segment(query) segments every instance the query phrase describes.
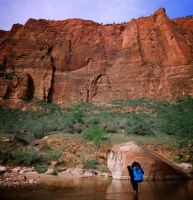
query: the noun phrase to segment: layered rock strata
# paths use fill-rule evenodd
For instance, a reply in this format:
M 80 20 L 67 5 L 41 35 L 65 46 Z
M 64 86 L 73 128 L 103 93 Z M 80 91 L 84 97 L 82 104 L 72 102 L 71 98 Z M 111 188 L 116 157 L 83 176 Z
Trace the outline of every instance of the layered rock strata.
M 104 103 L 117 98 L 131 99 L 148 98 L 160 100 L 165 99 L 173 99 L 177 97 L 186 97 L 193 94 L 193 18 L 186 18 L 170 20 L 167 16 L 164 9 L 160 8 L 153 15 L 132 20 L 123 24 L 117 24 L 103 25 L 89 20 L 71 19 L 60 21 L 30 19 L 23 25 L 15 24 L 9 32 L 0 30 L 0 68 L 1 72 L 0 83 L 0 103 L 3 104 L 3 101 L 31 99 L 35 98 L 47 102 L 52 102 L 60 104 L 74 101 L 83 102 Z

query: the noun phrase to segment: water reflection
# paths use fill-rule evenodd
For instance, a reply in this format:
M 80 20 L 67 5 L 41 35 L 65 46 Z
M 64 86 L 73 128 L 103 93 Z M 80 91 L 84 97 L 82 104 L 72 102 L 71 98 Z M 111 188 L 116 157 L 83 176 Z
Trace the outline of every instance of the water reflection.
M 176 199 L 181 200 L 186 200 L 193 199 L 193 180 L 182 180 L 152 181 L 145 181 L 139 184 L 139 193 L 138 195 L 134 194 L 134 193 L 131 186 L 129 181 L 127 180 L 112 180 L 111 184 L 107 187 L 107 192 L 106 199 L 111 200 L 109 199 L 118 200 L 118 199 L 125 200 L 131 199 L 134 200 L 163 200 L 168 199 L 172 200 Z
M 113 180 L 110 178 L 82 178 L 84 179 L 68 180 L 62 179 L 58 179 L 46 180 L 37 186 L 33 186 L 22 188 L 0 188 L 0 199 L 3 200 L 17 200 L 15 199 L 22 200 L 35 200 L 67 200 L 65 199 L 72 200 L 128 200 L 168 200 L 188 200 L 193 199 L 193 180 L 163 181 L 145 181 L 139 184 L 139 195 L 134 194 L 131 186 L 129 180 Z

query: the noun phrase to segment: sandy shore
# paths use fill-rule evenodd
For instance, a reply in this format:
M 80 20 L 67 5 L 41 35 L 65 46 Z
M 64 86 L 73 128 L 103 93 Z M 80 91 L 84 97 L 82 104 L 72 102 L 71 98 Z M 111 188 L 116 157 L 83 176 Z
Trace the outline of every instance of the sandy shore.
M 24 174 L 28 180 L 32 180 L 35 179 L 39 181 L 40 182 L 59 180 L 61 180 L 68 179 L 68 180 L 72 179 L 76 179 L 89 177 L 90 176 L 79 175 L 75 175 L 64 173 L 57 173 L 59 174 L 55 176 L 53 175 L 47 174 L 45 173 L 39 174 L 36 172 L 31 172 L 29 173 L 24 173 Z
M 0 187 L 16 187 L 21 186 L 36 185 L 42 183 L 50 184 L 54 182 L 68 181 L 78 179 L 84 178 L 103 177 L 107 177 L 111 175 L 105 174 L 95 174 L 92 172 L 87 172 L 82 174 L 70 172 L 71 171 L 64 171 L 55 175 L 51 175 L 48 173 L 44 173 L 38 174 L 38 173 L 34 171 L 32 172 L 25 172 L 21 174 L 22 173 L 14 172 L 7 172 L 3 174 L 1 174 L 0 181 Z

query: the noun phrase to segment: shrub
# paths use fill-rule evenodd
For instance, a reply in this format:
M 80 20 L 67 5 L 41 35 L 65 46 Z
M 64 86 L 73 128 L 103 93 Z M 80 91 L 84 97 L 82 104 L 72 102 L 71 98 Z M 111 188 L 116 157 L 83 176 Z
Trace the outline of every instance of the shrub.
M 81 126 L 83 125 L 80 123 L 75 123 L 73 126 L 73 133 L 81 133 L 82 130 Z
M 71 121 L 74 123 L 83 123 L 83 118 L 85 115 L 82 109 L 80 104 L 78 104 L 74 105 L 70 110 L 71 114 Z
M 58 173 L 65 171 L 66 171 L 66 168 L 61 167 L 59 166 L 55 166 L 55 171 Z
M 101 120 L 104 124 L 104 120 L 102 119 L 105 119 L 101 117 L 97 115 L 98 116 L 91 114 L 93 115 L 88 114 L 90 115 L 87 115 L 84 119 L 85 124 L 87 127 L 91 125 L 92 124 L 97 124 L 101 123 Z
M 161 107 L 158 111 L 158 115 L 157 116 L 162 119 L 164 123 L 162 125 L 162 131 L 170 135 L 173 135 L 178 138 L 179 142 L 179 148 L 182 149 L 184 148 L 187 149 L 186 154 L 189 154 L 192 159 L 193 152 L 192 148 L 193 144 L 193 117 L 192 119 L 193 113 L 193 99 L 189 98 L 185 99 L 178 99 L 176 104 Z M 181 156 L 183 157 L 186 155 L 184 154 Z M 188 149 L 186 148 L 189 147 Z
M 29 166 L 36 163 L 38 160 L 40 153 L 40 151 L 35 151 L 34 149 L 30 149 L 24 152 L 24 165 L 25 163 L 28 167 Z
M 61 157 L 62 153 L 61 150 L 57 150 L 53 151 L 51 150 L 47 150 L 45 154 L 43 156 L 44 162 L 48 162 L 52 160 L 58 161 L 57 160 Z
M 6 164 L 8 160 L 9 161 L 11 158 L 12 160 L 12 154 L 8 151 L 10 150 L 5 149 L 1 151 L 0 154 L 0 164 Z
M 179 136 L 177 137 L 191 139 L 193 138 L 193 131 L 192 133 L 193 127 L 193 117 L 192 119 L 193 113 L 193 103 L 189 100 L 184 100 L 184 101 L 177 104 L 171 105 L 169 107 L 164 107 L 159 110 L 157 116 L 163 119 L 164 121 L 162 128 L 163 131 L 169 134 Z
M 54 172 L 50 173 L 50 175 L 57 176 L 58 176 L 58 174 L 55 170 Z
M 70 166 L 74 166 L 72 165 L 76 164 L 76 157 L 75 156 L 71 156 L 69 158 L 68 156 L 67 164 Z
M 73 133 L 73 123 L 72 122 L 66 114 L 63 120 L 62 127 L 61 125 L 63 132 L 68 133 Z
M 8 72 L 2 70 L 0 71 L 0 75 L 1 75 L 5 77 L 5 79 L 12 80 L 15 78 L 19 77 L 19 74 L 17 74 L 14 72 Z
M 34 135 L 36 139 L 40 139 L 44 137 L 44 129 L 37 129 L 34 131 Z
M 118 130 L 118 124 L 112 121 L 109 121 L 106 125 L 106 132 L 108 133 L 112 132 L 110 133 L 116 133 Z
M 24 159 L 23 152 L 19 149 L 17 149 L 13 151 L 13 158 L 17 160 L 18 162 L 19 160 L 19 163 Z
M 154 135 L 154 132 L 147 126 L 143 124 L 136 124 L 135 127 L 132 128 L 130 132 L 131 134 L 140 135 L 144 135 L 142 136 L 149 135 Z
M 39 173 L 45 173 L 47 171 L 47 167 L 41 166 L 37 166 L 35 169 L 36 172 Z
M 91 126 L 89 128 L 85 129 L 83 133 L 83 138 L 86 140 L 93 141 L 97 140 L 96 141 L 106 140 L 107 138 L 105 134 L 105 129 L 104 129 L 98 124 L 91 124 Z
M 97 169 L 97 168 L 99 164 L 97 160 L 86 160 L 86 161 L 83 165 L 84 169 L 85 168 Z
M 31 143 L 33 143 L 35 138 L 34 139 L 34 135 L 29 132 L 25 132 L 27 133 L 15 133 L 14 135 L 14 139 L 19 142 L 23 144 L 23 145 L 27 145 Z
M 52 154 L 52 160 L 58 161 L 57 160 L 61 157 L 62 153 L 61 150 L 55 150 Z
M 28 166 L 38 163 L 40 163 L 41 159 L 41 155 L 40 151 L 35 151 L 35 150 L 31 148 L 31 149 L 24 151 L 23 151 L 19 149 L 14 150 L 13 153 L 13 159 L 15 160 L 15 164 L 23 164 Z
M 127 123 L 127 119 L 123 118 L 119 120 L 119 128 L 124 129 Z
M 130 134 L 141 135 L 145 136 L 148 135 L 154 135 L 154 131 L 153 133 L 152 128 L 153 128 L 151 122 L 147 120 L 147 115 L 141 114 L 135 114 L 133 115 L 129 115 L 127 116 L 128 120 L 126 127 L 125 125 L 125 130 L 126 134 Z

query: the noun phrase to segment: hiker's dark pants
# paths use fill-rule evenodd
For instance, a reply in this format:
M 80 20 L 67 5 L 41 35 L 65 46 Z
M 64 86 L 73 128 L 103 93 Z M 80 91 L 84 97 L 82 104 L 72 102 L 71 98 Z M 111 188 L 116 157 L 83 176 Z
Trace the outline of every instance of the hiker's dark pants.
M 131 181 L 133 189 L 134 191 L 138 191 L 138 182 L 133 180 L 132 179 L 132 183 Z
M 134 177 L 133 172 L 130 166 L 128 164 L 127 168 L 131 179 L 131 183 L 134 191 L 138 192 L 138 182 L 136 181 L 134 181 Z

